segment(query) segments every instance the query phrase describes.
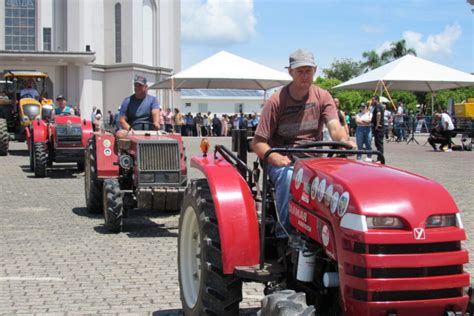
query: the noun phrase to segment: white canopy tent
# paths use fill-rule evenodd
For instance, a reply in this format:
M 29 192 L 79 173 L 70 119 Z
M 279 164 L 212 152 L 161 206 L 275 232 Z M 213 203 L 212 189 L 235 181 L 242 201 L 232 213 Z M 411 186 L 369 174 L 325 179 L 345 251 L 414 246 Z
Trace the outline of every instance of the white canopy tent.
M 334 89 L 359 90 L 372 90 L 381 89 L 407 91 L 434 92 L 434 91 L 474 86 L 474 76 L 470 74 L 451 68 L 417 57 L 411 55 L 407 55 L 375 69 L 334 87 Z M 432 94 L 432 112 L 434 102 Z
M 165 80 L 150 86 L 151 89 L 171 89 L 175 90 L 184 89 L 242 89 L 265 90 L 284 85 L 292 81 L 292 78 L 286 73 L 278 71 L 227 52 L 222 51 L 176 74 Z
M 474 86 L 474 76 L 470 74 L 457 70 L 417 57 L 411 55 L 407 55 L 396 60 L 334 87 L 334 89 L 374 90 L 382 80 L 387 89 L 391 90 L 412 91 L 431 92 L 441 90 L 458 88 L 470 86 Z

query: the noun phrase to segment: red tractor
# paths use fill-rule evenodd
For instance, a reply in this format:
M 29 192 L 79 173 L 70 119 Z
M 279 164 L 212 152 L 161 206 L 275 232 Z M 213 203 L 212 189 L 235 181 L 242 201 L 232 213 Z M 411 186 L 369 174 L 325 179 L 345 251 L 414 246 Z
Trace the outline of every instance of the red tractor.
M 34 171 L 35 177 L 45 177 L 47 173 L 47 167 L 52 166 L 54 162 L 58 163 L 73 162 L 77 163 L 77 168 L 82 171 L 84 168 L 84 151 L 89 139 L 92 135 L 92 126 L 91 122 L 74 115 L 57 115 L 49 120 L 34 120 L 29 129 L 26 129 L 26 138 L 29 150 L 30 160 L 30 170 Z
M 85 194 L 87 208 L 90 213 L 104 213 L 105 226 L 110 232 L 119 233 L 123 228 L 123 218 L 127 216 L 129 210 L 136 208 L 158 210 L 180 210 L 184 193 L 187 183 L 187 176 L 186 159 L 181 135 L 167 133 L 159 131 L 132 131 L 124 138 L 116 138 L 112 133 L 95 133 L 89 141 L 85 154 Z
M 471 278 L 462 266 L 468 262 L 468 253 L 460 244 L 466 238 L 458 208 L 449 194 L 441 185 L 430 179 L 377 163 L 366 163 L 347 158 L 342 155 L 357 154 L 357 150 L 343 150 L 344 143 L 316 142 L 300 148 L 270 150 L 263 161 L 254 163 L 253 171 L 248 167 L 241 154 L 237 155 L 223 146 L 215 146 L 214 155 L 192 158 L 191 166 L 199 169 L 207 178 L 190 181 L 186 191 L 180 216 L 178 250 L 179 282 L 184 315 L 238 315 L 243 282 L 259 282 L 265 284 L 261 315 L 465 315 L 471 295 L 466 293 Z M 290 154 L 318 154 L 326 157 L 296 159 L 291 185 L 290 220 L 293 230 L 288 239 L 275 239 L 275 226 L 278 220 L 275 208 L 275 192 L 266 172 L 267 158 L 271 152 Z M 378 152 L 372 151 L 383 160 L 383 156 Z M 260 169 L 264 173 L 259 182 Z

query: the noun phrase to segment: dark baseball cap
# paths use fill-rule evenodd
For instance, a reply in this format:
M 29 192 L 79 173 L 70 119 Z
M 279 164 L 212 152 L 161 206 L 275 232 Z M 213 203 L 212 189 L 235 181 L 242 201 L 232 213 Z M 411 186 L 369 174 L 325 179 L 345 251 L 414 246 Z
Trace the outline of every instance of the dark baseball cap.
M 137 83 L 141 85 L 146 85 L 147 83 L 147 79 L 145 77 L 138 75 L 137 74 L 134 78 L 134 83 Z
M 295 69 L 300 67 L 307 66 L 316 67 L 313 54 L 309 50 L 305 49 L 298 49 L 291 54 L 290 53 L 289 60 L 289 68 Z
M 62 99 L 67 100 L 62 94 L 59 94 L 56 98 L 56 100 L 58 100 Z

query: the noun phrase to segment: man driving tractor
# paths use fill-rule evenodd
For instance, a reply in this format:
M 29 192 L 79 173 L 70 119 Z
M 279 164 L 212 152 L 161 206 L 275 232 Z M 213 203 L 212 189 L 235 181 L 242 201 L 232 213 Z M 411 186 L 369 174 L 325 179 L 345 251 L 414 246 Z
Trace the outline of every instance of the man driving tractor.
M 337 109 L 332 96 L 325 90 L 313 85 L 313 80 L 317 67 L 312 53 L 305 49 L 298 49 L 289 56 L 289 64 L 288 71 L 293 81 L 271 96 L 263 108 L 260 121 L 251 145 L 253 150 L 261 160 L 267 151 L 275 147 L 292 147 L 307 141 L 322 140 L 322 131 L 325 123 L 331 136 L 334 141 L 341 141 L 356 147 L 355 143 L 351 141 L 345 130 L 341 125 L 338 118 Z M 293 172 L 292 162 L 289 157 L 278 153 L 273 153 L 268 157 L 269 165 L 268 171 L 271 181 L 275 184 L 276 202 L 280 225 L 277 226 L 276 234 L 277 238 L 285 238 L 290 226 L 288 212 L 288 204 L 290 196 L 289 188 Z
M 20 98 L 25 98 L 29 97 L 30 98 L 39 99 L 40 96 L 38 92 L 33 86 L 33 79 L 29 78 L 25 80 L 25 86 L 24 88 L 20 90 Z
M 57 96 L 56 100 L 56 104 L 57 106 L 55 108 L 54 115 L 73 115 L 75 114 L 74 111 L 71 106 L 67 105 L 67 99 L 61 94 Z
M 155 130 L 160 130 L 160 120 L 161 110 L 159 102 L 154 96 L 147 94 L 147 79 L 142 76 L 135 76 L 134 81 L 134 94 L 125 98 L 120 107 L 120 111 L 119 120 L 121 129 L 116 134 L 117 137 L 122 138 L 126 136 L 129 130 L 144 130 L 149 129 L 152 125 Z

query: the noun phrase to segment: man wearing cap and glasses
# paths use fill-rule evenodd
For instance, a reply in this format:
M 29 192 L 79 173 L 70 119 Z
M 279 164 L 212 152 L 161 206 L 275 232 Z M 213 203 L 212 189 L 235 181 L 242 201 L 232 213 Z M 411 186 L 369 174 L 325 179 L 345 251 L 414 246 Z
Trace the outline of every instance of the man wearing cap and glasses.
M 61 94 L 56 97 L 56 106 L 54 111 L 54 115 L 74 115 L 74 111 L 72 107 L 68 105 L 67 104 L 67 99 Z
M 288 71 L 293 81 L 271 96 L 265 104 L 261 114 L 260 122 L 257 128 L 252 143 L 252 149 L 262 160 L 265 153 L 273 147 L 293 147 L 303 142 L 321 140 L 324 125 L 328 127 L 329 134 L 334 141 L 342 141 L 356 147 L 340 123 L 338 118 L 337 109 L 332 96 L 325 90 L 313 85 L 313 81 L 316 70 L 313 54 L 305 49 L 298 49 L 289 56 L 289 64 Z M 273 153 L 268 157 L 270 178 L 275 185 L 276 201 L 280 224 L 277 228 L 276 238 L 285 238 L 290 226 L 288 214 L 288 204 L 290 196 L 289 189 L 293 171 L 292 162 L 289 157 L 278 153 Z
M 160 105 L 156 97 L 147 94 L 147 79 L 142 76 L 135 76 L 134 81 L 134 94 L 124 99 L 120 107 L 120 111 L 119 120 L 121 129 L 116 133 L 117 137 L 125 137 L 133 125 L 133 130 L 147 130 L 153 127 L 158 131 L 160 128 L 160 116 L 161 114 Z M 138 123 L 143 122 L 143 125 Z

